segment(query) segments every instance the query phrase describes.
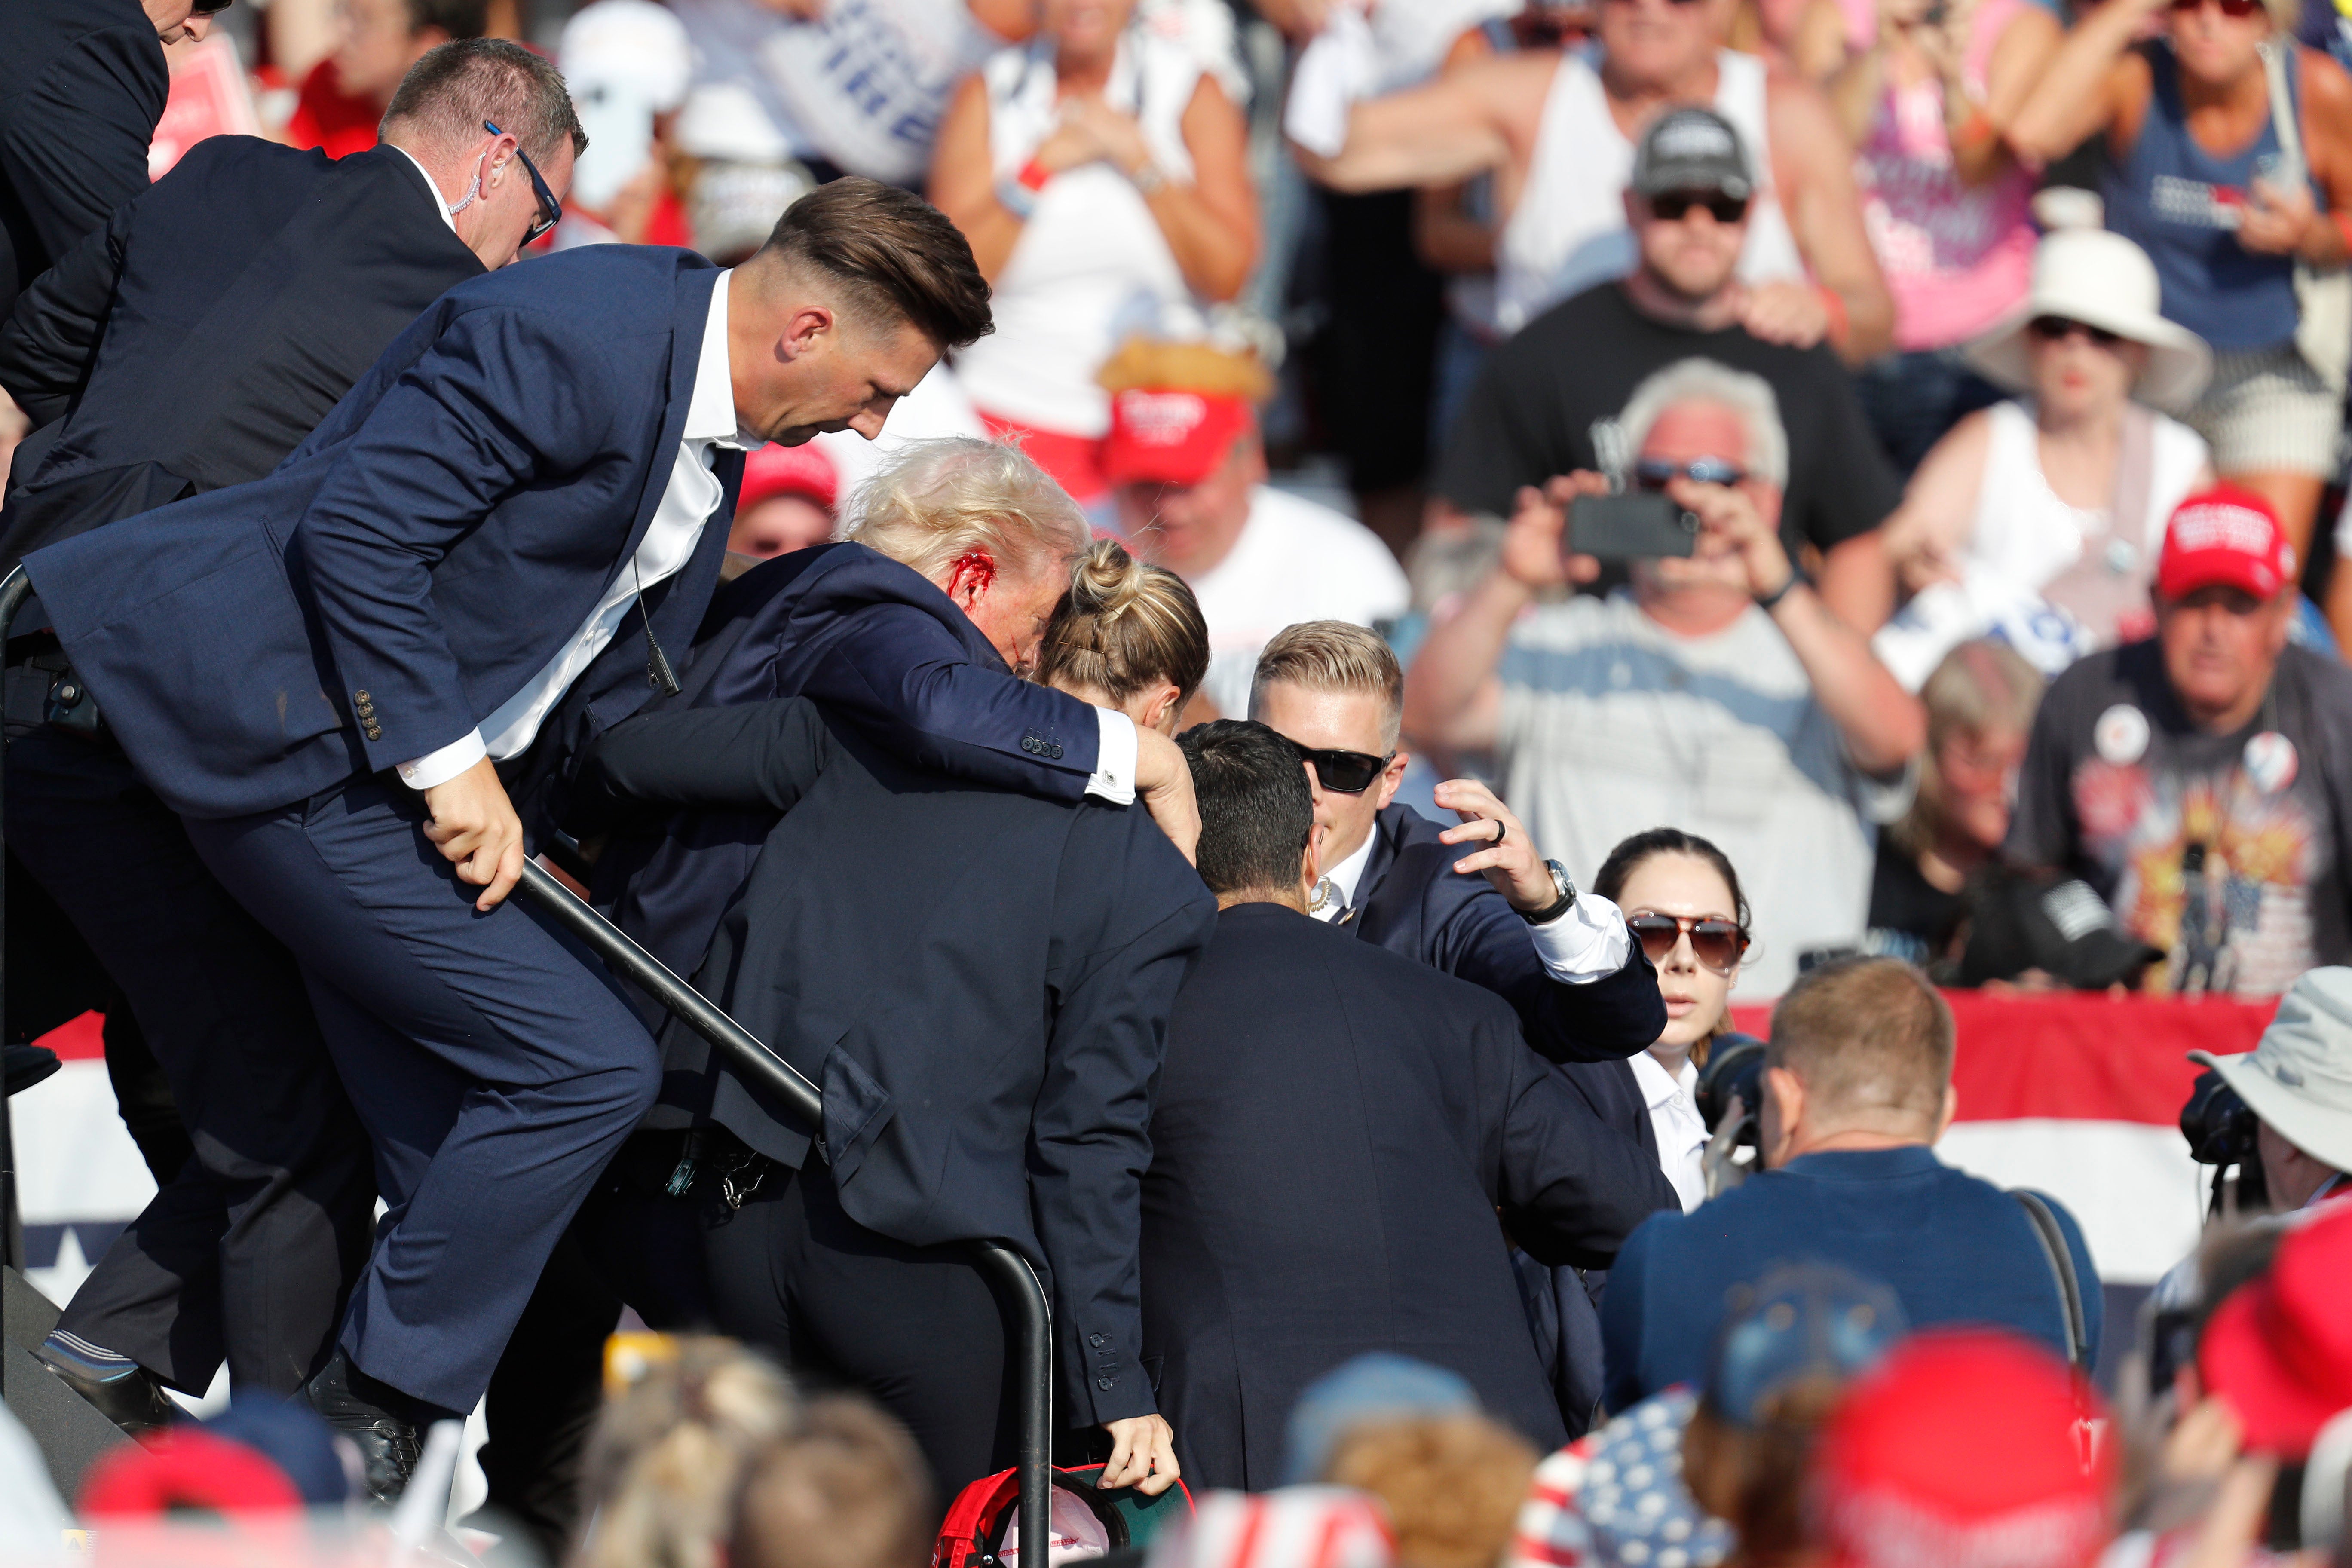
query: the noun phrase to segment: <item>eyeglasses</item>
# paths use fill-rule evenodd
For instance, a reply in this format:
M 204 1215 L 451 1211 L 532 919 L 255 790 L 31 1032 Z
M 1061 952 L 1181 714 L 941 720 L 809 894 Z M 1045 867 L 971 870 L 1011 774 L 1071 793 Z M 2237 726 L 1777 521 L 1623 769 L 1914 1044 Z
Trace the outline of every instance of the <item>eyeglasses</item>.
M 2216 0 L 2223 16 L 2233 20 L 2242 20 L 2263 9 L 2261 0 Z M 2187 13 L 2200 10 L 2209 0 L 2172 0 L 2170 8 L 2174 11 Z
M 1676 222 L 1684 220 L 1693 207 L 1704 206 L 1717 224 L 1728 226 L 1744 222 L 1749 205 L 1748 198 L 1737 197 L 1719 191 L 1685 190 L 1658 194 L 1646 198 L 1652 216 L 1659 221 Z
M 197 0 L 191 7 L 191 16 L 205 17 L 215 16 L 230 7 L 235 0 Z
M 2091 343 L 2102 348 L 2112 348 L 2123 340 L 2119 333 L 2060 316 L 2039 316 L 2029 321 L 2028 331 L 2038 340 L 2045 343 L 2059 342 L 2077 332 L 2083 333 Z
M 518 143 L 516 153 L 529 175 L 540 205 L 539 215 L 520 242 L 524 247 L 533 243 L 557 226 L 562 216 L 562 205 L 528 155 Z M 495 135 L 506 135 L 494 122 L 484 121 L 485 128 Z
M 1736 966 L 1748 944 L 1748 939 L 1735 922 L 1717 917 L 1678 917 L 1654 911 L 1642 911 L 1628 916 L 1625 924 L 1654 964 L 1663 963 L 1686 933 L 1696 961 L 1717 973 L 1727 973 Z
M 1318 749 L 1303 746 L 1294 741 L 1289 742 L 1304 763 L 1313 764 L 1321 787 L 1338 793 L 1358 795 L 1370 786 L 1393 759 L 1395 752 L 1382 757 L 1344 749 Z
M 1708 457 L 1702 457 L 1679 464 L 1664 459 L 1640 458 L 1635 467 L 1635 479 L 1639 488 L 1647 490 L 1663 490 L 1671 480 L 1680 478 L 1701 483 L 1733 485 L 1742 482 L 1748 476 L 1745 470 L 1723 459 Z

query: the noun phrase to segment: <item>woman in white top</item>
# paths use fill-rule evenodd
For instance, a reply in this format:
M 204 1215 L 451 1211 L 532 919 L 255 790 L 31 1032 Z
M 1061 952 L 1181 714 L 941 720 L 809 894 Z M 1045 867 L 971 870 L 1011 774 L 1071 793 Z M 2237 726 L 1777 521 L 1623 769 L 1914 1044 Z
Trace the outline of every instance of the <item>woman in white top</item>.
M 958 376 L 993 433 L 1020 438 L 1028 453 L 1083 504 L 1104 497 L 1098 447 L 1109 426 L 1108 400 L 1094 375 L 1121 341 L 1136 333 L 1173 338 L 1199 331 L 1202 307 L 1237 296 L 1258 248 L 1255 204 L 1245 165 L 1246 126 L 1240 111 L 1182 42 L 1132 23 L 1134 0 L 1042 0 L 1040 30 L 1028 45 L 1001 52 L 960 88 L 938 135 L 929 196 L 963 231 L 993 289 L 995 331 L 957 356 Z
M 1593 892 L 1616 903 L 1655 968 L 1669 1019 L 1665 1030 L 1649 1048 L 1622 1064 L 1647 1111 L 1662 1168 L 1687 1213 L 1705 1201 L 1702 1158 L 1709 1133 L 1694 1100 L 1697 1074 L 1714 1037 L 1730 1030 L 1729 996 L 1748 943 L 1749 913 L 1730 860 L 1713 842 L 1675 828 L 1660 827 L 1636 835 L 1616 845 L 1595 876 Z
M 1878 635 L 1874 647 L 1887 666 L 1914 690 L 1952 646 L 1988 632 L 2001 636 L 2050 674 L 2079 656 L 2152 630 L 2147 590 L 2166 518 L 2183 497 L 2215 482 L 2204 441 L 2157 408 L 2186 408 L 2210 374 L 2210 355 L 2198 337 L 2160 316 L 2155 268 L 2133 242 L 2108 231 L 2067 229 L 2041 240 L 2027 300 L 2005 324 L 1968 349 L 1969 361 L 1993 382 L 2025 395 L 1963 419 L 1925 458 L 1884 534 L 1888 555 L 1916 598 Z

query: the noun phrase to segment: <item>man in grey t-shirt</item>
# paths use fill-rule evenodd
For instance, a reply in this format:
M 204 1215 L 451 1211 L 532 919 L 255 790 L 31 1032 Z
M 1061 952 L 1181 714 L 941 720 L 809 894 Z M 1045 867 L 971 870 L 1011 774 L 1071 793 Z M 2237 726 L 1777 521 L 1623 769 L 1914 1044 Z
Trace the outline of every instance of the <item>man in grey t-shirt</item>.
M 1765 997 L 1787 989 L 1802 950 L 1855 942 L 1865 929 L 1875 822 L 1887 820 L 1906 805 L 1907 765 L 1925 742 L 1923 711 L 1791 564 L 1776 527 L 1788 450 L 1771 387 L 1759 377 L 1696 358 L 1667 366 L 1637 387 L 1618 421 L 1633 460 L 1631 483 L 1663 491 L 1701 520 L 1694 555 L 1635 562 L 1630 593 L 1536 605 L 1538 592 L 1597 576 L 1598 562 L 1573 554 L 1572 501 L 1608 490 L 1601 476 L 1582 471 L 1523 492 L 1497 566 L 1430 633 L 1407 679 L 1404 729 L 1429 749 L 1496 752 L 1508 797 L 1538 842 L 1559 850 L 1574 876 L 1589 877 L 1621 838 L 1664 824 L 1714 839 L 1740 870 L 1758 932 L 1740 994 Z

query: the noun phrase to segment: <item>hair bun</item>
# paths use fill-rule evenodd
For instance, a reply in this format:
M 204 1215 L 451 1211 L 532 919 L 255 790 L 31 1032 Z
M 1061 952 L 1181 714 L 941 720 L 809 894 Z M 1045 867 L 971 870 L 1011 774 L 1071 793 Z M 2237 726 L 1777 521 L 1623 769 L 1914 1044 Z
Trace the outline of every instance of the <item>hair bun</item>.
M 1115 538 L 1097 538 L 1081 557 L 1074 572 L 1072 595 L 1078 607 L 1089 615 L 1104 620 L 1114 618 L 1131 605 L 1146 588 L 1149 568 Z

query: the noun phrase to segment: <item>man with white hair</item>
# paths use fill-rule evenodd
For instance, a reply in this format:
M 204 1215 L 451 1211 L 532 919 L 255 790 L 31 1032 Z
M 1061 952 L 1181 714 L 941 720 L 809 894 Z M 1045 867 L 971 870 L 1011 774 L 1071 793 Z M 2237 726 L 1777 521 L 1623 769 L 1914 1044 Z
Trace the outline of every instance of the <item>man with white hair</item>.
M 1790 562 L 1778 531 L 1788 446 L 1771 388 L 1760 377 L 1696 358 L 1658 371 L 1636 388 L 1618 420 L 1635 487 L 1663 492 L 1699 520 L 1694 554 L 1633 562 L 1630 592 L 1538 605 L 1538 597 L 1599 576 L 1600 562 L 1573 552 L 1573 503 L 1609 492 L 1604 476 L 1582 470 L 1521 491 L 1498 564 L 1431 633 L 1407 677 L 1404 730 L 1439 752 L 1492 750 L 1508 797 L 1537 841 L 1558 849 L 1578 879 L 1592 876 L 1612 845 L 1632 833 L 1667 822 L 1721 844 L 1750 890 L 1759 940 L 1740 974 L 1743 994 L 1768 997 L 1787 988 L 1802 951 L 1852 943 L 1865 929 L 1875 822 L 1889 820 L 1906 802 L 1908 763 L 1924 743 L 1924 713 Z

